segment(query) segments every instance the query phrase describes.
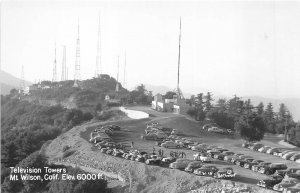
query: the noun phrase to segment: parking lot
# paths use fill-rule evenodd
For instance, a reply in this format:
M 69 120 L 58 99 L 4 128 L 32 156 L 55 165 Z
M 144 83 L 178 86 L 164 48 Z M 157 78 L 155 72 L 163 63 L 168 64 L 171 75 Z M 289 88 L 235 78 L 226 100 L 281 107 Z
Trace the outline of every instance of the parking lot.
M 264 160 L 265 162 L 280 163 L 286 163 L 288 167 L 299 167 L 298 163 L 282 159 L 282 158 L 271 155 L 250 150 L 242 147 L 243 141 L 234 136 L 211 133 L 203 130 L 200 123 L 187 119 L 180 115 L 176 115 L 169 113 L 163 113 L 154 111 L 147 107 L 138 107 L 134 110 L 141 110 L 151 115 L 150 118 L 136 120 L 118 121 L 113 123 L 120 125 L 123 129 L 114 133 L 113 138 L 115 142 L 125 144 L 127 145 L 127 149 L 136 149 L 140 151 L 144 151 L 150 153 L 155 149 L 156 154 L 160 148 L 164 151 L 164 155 L 169 156 L 171 151 L 184 151 L 187 159 L 193 159 L 193 154 L 197 153 L 186 148 L 176 149 L 169 149 L 157 146 L 154 141 L 141 139 L 141 135 L 145 135 L 145 126 L 147 122 L 157 122 L 165 127 L 182 130 L 184 134 L 183 137 L 191 139 L 191 140 L 212 145 L 216 145 L 230 150 L 230 151 L 242 153 L 242 154 L 251 156 L 256 159 Z M 219 160 L 215 160 L 211 163 L 217 166 L 228 166 L 232 167 L 237 175 L 232 181 L 241 182 L 251 184 L 255 184 L 260 180 L 265 179 L 266 175 L 262 174 Z M 275 137 L 271 138 L 269 135 L 267 140 L 263 140 L 262 142 L 269 146 L 280 147 Z M 88 140 L 89 139 L 89 135 L 93 128 L 89 128 L 80 135 Z M 299 151 L 299 147 L 298 149 L 293 149 L 293 151 Z M 130 147 L 133 141 L 134 147 Z M 290 149 L 284 147 L 281 148 Z

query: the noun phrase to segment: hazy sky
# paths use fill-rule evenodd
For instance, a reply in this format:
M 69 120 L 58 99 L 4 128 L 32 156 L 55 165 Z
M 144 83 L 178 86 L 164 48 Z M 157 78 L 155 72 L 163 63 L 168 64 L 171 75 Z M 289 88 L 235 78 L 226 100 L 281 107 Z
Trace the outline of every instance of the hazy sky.
M 54 56 L 54 49 L 55 41 L 57 46 L 58 78 L 61 77 L 62 45 L 67 45 L 67 65 L 69 69 L 69 78 L 74 79 L 75 57 L 78 17 L 80 22 L 81 75 L 82 79 L 91 78 L 95 74 L 98 23 L 99 13 L 101 17 L 102 63 L 103 72 L 116 77 L 117 71 L 117 59 L 120 55 L 120 81 L 123 82 L 123 74 L 124 54 L 126 49 L 127 61 L 127 80 L 128 88 L 132 88 L 139 83 L 146 83 L 154 85 L 164 85 L 172 88 L 176 88 L 177 73 L 179 18 L 182 18 L 181 78 L 180 83 L 182 91 L 194 94 L 209 90 L 216 94 L 233 95 L 256 95 L 268 97 L 300 97 L 300 1 L 289 2 L 269 1 L 262 2 L 256 1 L 249 2 L 226 1 L 178 1 L 174 2 L 166 1 L 61 1 L 31 1 L 12 0 L 2 1 L 1 14 L 1 66 L 3 70 L 20 78 L 21 72 L 21 66 L 25 65 L 25 79 L 34 82 L 38 80 L 51 80 Z

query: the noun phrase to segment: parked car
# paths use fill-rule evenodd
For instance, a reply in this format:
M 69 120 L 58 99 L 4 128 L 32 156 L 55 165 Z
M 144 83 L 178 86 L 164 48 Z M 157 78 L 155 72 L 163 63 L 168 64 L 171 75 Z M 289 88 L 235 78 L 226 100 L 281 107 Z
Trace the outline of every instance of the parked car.
M 254 144 L 251 142 L 246 142 L 242 144 L 243 149 L 244 148 L 248 148 L 252 145 Z
M 112 154 L 113 156 L 118 157 L 122 157 L 123 153 L 119 150 L 118 149 L 114 149 L 113 153 Z
M 208 130 L 210 128 L 215 126 L 215 127 L 219 126 L 215 123 L 209 123 L 211 124 L 206 124 L 201 128 L 204 130 Z
M 244 168 L 252 170 L 252 168 L 254 165 L 258 165 L 263 162 L 265 161 L 261 160 L 252 160 L 254 161 L 250 162 L 244 164 Z
M 259 147 L 258 152 L 264 153 L 268 152 L 266 151 L 272 148 L 268 146 L 264 146 L 260 148 Z
M 254 159 L 250 156 L 246 155 L 239 155 L 241 156 L 236 156 L 231 159 L 231 163 L 232 163 L 236 164 L 236 160 L 237 161 L 243 160 L 247 158 L 251 158 Z
M 236 176 L 236 175 L 231 167 L 224 167 L 226 168 L 221 168 L 216 172 L 214 174 L 214 178 L 220 179 L 225 178 L 232 178 Z
M 300 183 L 299 183 L 295 185 L 290 187 L 284 187 L 282 192 L 285 193 L 300 193 Z
M 273 163 L 267 162 L 263 162 L 261 163 L 260 163 L 257 165 L 252 166 L 252 171 L 259 172 L 260 169 L 267 166 L 271 165 Z
M 204 165 L 203 167 L 195 169 L 193 173 L 197 175 L 204 176 L 213 176 L 216 171 L 217 173 L 218 169 L 216 166 L 210 165 Z
M 235 164 L 239 166 L 244 167 L 244 166 L 246 163 L 250 163 L 255 160 L 254 159 L 254 158 L 247 158 L 243 159 L 237 160 Z
M 202 152 L 206 152 L 206 149 L 210 146 L 207 144 L 200 144 L 196 146 L 193 146 L 191 149 L 191 150 L 196 151 Z
M 231 161 L 234 157 L 236 159 L 238 158 L 234 155 L 229 155 L 231 156 L 226 156 L 224 157 L 224 161 L 232 163 L 231 162 Z
M 193 169 L 200 168 L 203 166 L 203 163 L 199 161 L 192 161 L 194 162 L 190 162 L 185 169 L 185 171 L 189 172 L 193 172 L 195 170 Z
M 298 168 L 289 168 L 285 170 L 277 170 L 275 173 L 275 174 L 280 175 L 284 177 L 286 174 L 295 173 L 298 171 L 300 171 L 300 167 Z
M 290 152 L 290 153 L 283 155 L 282 158 L 288 160 L 294 155 L 298 154 L 294 152 Z
M 291 178 L 287 178 L 289 179 L 284 179 L 279 183 L 275 185 L 274 186 L 273 188 L 274 190 L 282 192 L 284 188 L 292 187 L 293 186 L 297 184 L 298 182 L 299 184 L 299 180 L 297 179 Z
M 270 165 L 269 165 L 261 168 L 259 171 L 260 173 L 268 175 L 273 174 L 277 171 L 275 170 L 282 170 L 287 169 L 287 165 L 283 163 L 275 163 Z
M 194 159 L 195 160 L 204 162 L 209 163 L 207 162 L 212 162 L 213 160 L 209 155 L 208 153 L 198 153 L 193 155 Z
M 155 155 L 149 155 L 152 157 L 148 159 L 144 162 L 148 165 L 160 165 L 161 164 L 161 160 L 159 156 Z
M 212 149 L 213 150 L 208 150 L 207 152 L 210 157 L 213 158 L 214 158 L 215 155 L 221 154 L 221 151 L 216 150 Z
M 294 155 L 289 159 L 292 161 L 296 161 L 294 160 L 300 159 L 300 153 Z
M 263 163 L 259 163 L 258 165 L 253 165 L 252 167 L 252 171 L 259 172 L 260 169 L 267 166 L 273 164 L 269 162 L 261 162 Z
M 220 154 L 216 155 L 214 155 L 214 157 L 215 159 L 224 160 L 225 156 L 231 156 L 235 154 L 234 152 L 226 151 Z
M 108 127 L 115 131 L 117 131 L 121 130 L 121 127 L 117 125 L 109 125 Z
M 298 167 L 296 171 L 295 170 L 291 172 L 287 172 L 284 177 L 285 178 L 294 178 L 300 180 L 300 170 L 298 170 Z
M 279 148 L 270 148 L 269 151 L 268 149 L 266 153 L 269 154 L 274 154 L 276 152 L 281 152 L 281 149 Z
M 257 143 L 253 144 L 250 148 L 251 150 L 258 151 L 258 149 L 259 149 L 264 146 L 264 145 L 260 143 Z
M 149 133 L 149 134 L 141 136 L 142 139 L 151 140 L 159 140 L 164 139 L 168 136 L 166 134 L 160 133 Z
M 182 148 L 183 147 L 183 143 L 177 143 L 172 141 L 168 141 L 163 143 L 162 142 L 161 147 L 170 148 Z
M 184 133 L 182 131 L 177 129 L 173 129 L 171 133 L 171 135 L 181 135 Z
M 165 157 L 167 158 L 163 158 L 162 161 L 163 164 L 167 165 L 176 161 L 176 158 L 172 157 Z
M 226 132 L 222 129 L 217 127 L 212 127 L 208 129 L 208 132 L 221 133 L 222 134 Z
M 288 153 L 293 152 L 290 150 L 286 150 L 284 151 L 280 152 L 276 155 L 280 157 L 281 157 Z M 275 154 L 274 153 L 274 155 L 275 155 Z
M 235 131 L 230 129 L 228 129 L 227 128 L 226 133 L 230 135 L 234 135 Z
M 169 168 L 176 169 L 184 170 L 192 160 L 184 159 L 179 159 L 169 165 Z
M 273 188 L 273 186 L 281 182 L 283 178 L 280 176 L 271 176 L 263 180 L 260 180 L 257 184 L 258 186 L 266 188 Z

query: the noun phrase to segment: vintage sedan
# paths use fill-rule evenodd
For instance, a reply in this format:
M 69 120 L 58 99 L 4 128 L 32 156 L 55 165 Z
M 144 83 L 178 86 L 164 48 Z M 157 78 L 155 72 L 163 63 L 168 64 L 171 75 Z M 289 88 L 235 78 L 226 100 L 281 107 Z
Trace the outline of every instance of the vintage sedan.
M 292 161 L 296 161 L 294 160 L 300 159 L 300 153 L 294 155 L 289 159 Z
M 232 156 L 236 153 L 230 151 L 226 151 L 222 153 L 221 154 L 215 155 L 214 156 L 215 159 L 224 160 L 225 156 Z
M 267 166 L 273 164 L 269 162 L 263 162 L 257 165 L 252 166 L 252 171 L 259 172 L 260 169 Z
M 253 160 L 252 162 L 246 163 L 244 164 L 244 168 L 252 170 L 252 167 L 256 165 L 258 165 L 263 162 L 265 161 L 261 160 Z
M 219 179 L 228 178 L 232 178 L 236 176 L 236 175 L 231 167 L 224 167 L 226 168 L 221 168 L 216 172 L 215 172 L 213 177 Z
M 273 174 L 277 171 L 275 170 L 282 170 L 287 169 L 287 165 L 283 163 L 273 163 L 275 164 L 271 164 L 267 166 L 262 167 L 259 171 L 260 173 L 268 175 Z
M 169 166 L 169 168 L 174 169 L 184 170 L 192 160 L 184 159 L 180 159 L 176 160 L 176 162 L 171 163 Z
M 264 153 L 268 152 L 266 151 L 272 148 L 268 146 L 264 146 L 260 148 L 259 147 L 258 152 Z
M 291 187 L 284 187 L 282 192 L 285 193 L 300 193 L 300 183 L 297 184 Z
M 250 163 L 255 160 L 253 159 L 255 158 L 244 158 L 246 159 L 241 159 L 236 161 L 235 164 L 239 166 L 244 167 L 244 166 L 246 163 Z
M 194 162 L 190 162 L 184 170 L 188 172 L 191 172 L 192 173 L 195 169 L 200 168 L 203 166 L 203 163 L 199 161 L 192 161 Z
M 273 189 L 276 191 L 278 191 L 282 192 L 284 188 L 292 187 L 293 186 L 297 184 L 298 182 L 299 184 L 299 180 L 297 179 L 291 178 L 287 178 L 289 179 L 284 179 L 279 183 L 275 185 L 274 185 Z
M 253 144 L 250 148 L 251 150 L 258 151 L 258 149 L 261 149 L 259 148 L 264 147 L 264 145 L 260 143 L 257 143 Z
M 292 152 L 289 153 L 284 155 L 283 154 L 282 158 L 288 160 L 293 156 L 297 154 L 298 153 Z
M 268 149 L 266 153 L 269 154 L 274 154 L 276 152 L 282 152 L 281 148 L 270 148 L 269 151 Z
M 207 162 L 212 162 L 213 160 L 209 155 L 208 153 L 198 153 L 193 155 L 194 159 L 195 160 L 205 162 L 209 163 Z
M 219 170 L 216 166 L 212 165 L 204 165 L 203 167 L 196 169 L 195 169 L 193 173 L 197 175 L 204 176 L 209 176 L 213 177 L 214 173 L 218 171 Z
M 178 143 L 171 141 L 167 141 L 163 143 L 162 142 L 161 147 L 170 148 L 182 148 L 184 146 L 183 143 Z
M 258 186 L 266 188 L 273 188 L 273 186 L 281 182 L 283 178 L 281 176 L 277 176 L 273 175 L 275 176 L 271 176 L 263 180 L 260 180 L 257 184 Z

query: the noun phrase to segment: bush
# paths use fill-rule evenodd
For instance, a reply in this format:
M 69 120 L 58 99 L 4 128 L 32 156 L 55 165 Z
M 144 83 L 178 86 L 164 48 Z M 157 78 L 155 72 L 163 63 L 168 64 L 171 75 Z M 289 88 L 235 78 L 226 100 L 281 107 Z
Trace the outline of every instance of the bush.
M 70 146 L 69 145 L 65 145 L 62 150 L 64 152 L 65 152 L 70 149 Z
M 68 149 L 70 150 L 66 150 L 63 154 L 62 158 L 65 158 L 70 156 L 76 152 L 76 150 L 74 150 Z

